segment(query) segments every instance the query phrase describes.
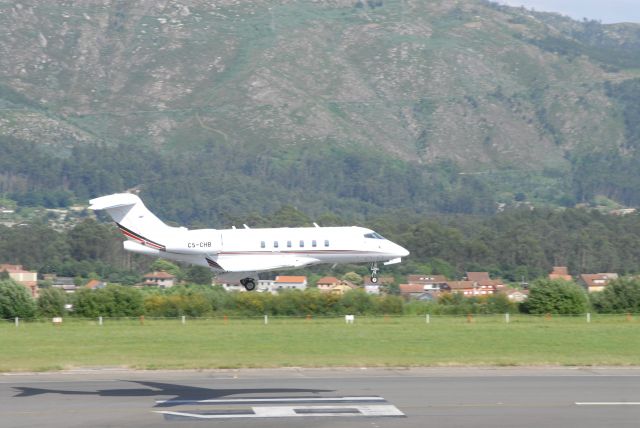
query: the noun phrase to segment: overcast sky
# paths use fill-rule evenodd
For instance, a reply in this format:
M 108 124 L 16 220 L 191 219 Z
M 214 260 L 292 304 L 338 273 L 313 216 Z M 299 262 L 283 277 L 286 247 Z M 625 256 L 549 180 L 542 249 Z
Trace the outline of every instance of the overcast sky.
M 537 11 L 557 12 L 571 17 L 578 20 L 585 18 L 602 21 L 602 23 L 608 23 L 631 22 L 640 23 L 640 0 L 498 0 L 498 2 L 512 6 L 524 6 L 529 9 L 533 8 Z

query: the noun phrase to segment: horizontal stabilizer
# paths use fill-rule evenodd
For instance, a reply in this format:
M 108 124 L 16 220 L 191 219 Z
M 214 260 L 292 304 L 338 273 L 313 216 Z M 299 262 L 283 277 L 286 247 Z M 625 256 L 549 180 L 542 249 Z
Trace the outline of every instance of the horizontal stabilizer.
M 95 210 L 102 210 L 112 208 L 124 207 L 125 206 L 134 205 L 140 201 L 139 197 L 133 194 L 127 193 L 122 193 L 120 194 L 114 194 L 101 197 L 90 200 L 90 209 Z

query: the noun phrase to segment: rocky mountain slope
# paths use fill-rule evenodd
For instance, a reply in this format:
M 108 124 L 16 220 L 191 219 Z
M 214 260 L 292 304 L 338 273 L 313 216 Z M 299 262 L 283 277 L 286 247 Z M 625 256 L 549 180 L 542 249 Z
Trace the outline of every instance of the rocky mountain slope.
M 31 141 L 68 155 L 72 147 L 94 143 L 117 144 L 147 144 L 164 151 L 198 150 L 210 143 L 238 146 L 251 153 L 323 145 L 380 150 L 392 158 L 428 165 L 450 159 L 465 172 L 505 170 L 555 171 L 552 175 L 569 174 L 572 157 L 580 153 L 629 150 L 629 136 L 625 105 L 606 89 L 640 77 L 640 26 L 579 22 L 555 15 L 499 6 L 480 0 L 298 0 L 151 1 L 93 0 L 54 2 L 32 0 L 0 3 L 0 135 Z

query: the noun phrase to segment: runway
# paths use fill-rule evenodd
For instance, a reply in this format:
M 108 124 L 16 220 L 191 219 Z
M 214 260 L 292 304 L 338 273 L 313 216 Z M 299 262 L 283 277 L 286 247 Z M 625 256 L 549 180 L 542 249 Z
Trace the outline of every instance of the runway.
M 80 370 L 61 373 L 0 375 L 0 426 L 5 427 L 110 427 L 119 426 L 142 427 L 170 426 L 281 427 L 439 427 L 601 427 L 606 426 L 637 427 L 640 420 L 640 368 L 466 368 L 352 369 L 265 369 L 198 371 L 158 371 Z

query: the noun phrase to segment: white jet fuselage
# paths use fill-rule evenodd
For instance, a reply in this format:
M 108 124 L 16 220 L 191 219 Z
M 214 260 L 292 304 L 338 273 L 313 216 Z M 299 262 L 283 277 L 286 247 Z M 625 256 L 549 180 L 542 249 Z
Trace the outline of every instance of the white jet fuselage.
M 127 251 L 209 267 L 217 276 L 224 275 L 229 278 L 255 277 L 257 272 L 306 266 L 323 263 L 345 263 L 376 262 L 397 263 L 409 253 L 406 249 L 384 238 L 372 230 L 356 226 L 346 227 L 332 227 L 213 229 L 188 230 L 182 227 L 170 227 L 153 215 L 135 194 L 114 194 L 91 200 L 91 208 L 95 210 L 106 210 L 127 238 L 123 245 Z M 374 276 L 377 267 L 371 269 Z
M 124 245 L 127 250 L 210 267 L 216 271 L 228 272 L 239 271 L 260 271 L 289 266 L 294 267 L 324 263 L 351 263 L 389 261 L 408 255 L 408 251 L 396 244 L 379 236 L 369 229 L 354 226 L 348 227 L 267 228 L 263 229 L 222 229 L 176 230 L 166 242 L 164 250 L 151 247 L 138 240 L 138 245 Z

